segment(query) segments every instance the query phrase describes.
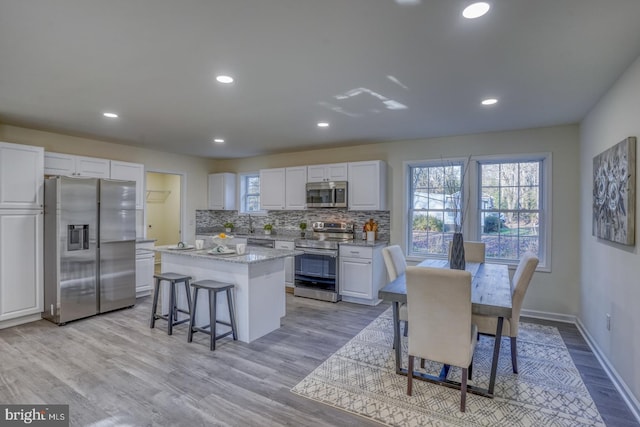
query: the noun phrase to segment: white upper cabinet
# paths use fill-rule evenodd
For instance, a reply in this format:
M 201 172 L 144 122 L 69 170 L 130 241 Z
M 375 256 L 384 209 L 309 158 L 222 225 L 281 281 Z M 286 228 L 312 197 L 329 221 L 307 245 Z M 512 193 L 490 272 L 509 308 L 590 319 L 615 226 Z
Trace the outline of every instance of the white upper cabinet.
M 41 209 L 43 205 L 43 187 L 44 149 L 40 147 L 0 142 L 0 209 Z
M 306 166 L 302 166 L 298 167 L 290 167 L 285 169 L 285 209 L 290 210 L 302 210 L 306 209 L 306 190 L 307 168 Z
M 145 181 L 145 173 L 143 164 L 115 161 L 111 160 L 110 163 L 110 178 L 114 179 L 131 181 L 135 181 L 136 185 L 136 209 L 144 209 Z
M 386 163 L 383 161 L 376 160 L 374 161 L 352 162 L 348 164 L 348 172 L 349 176 L 348 187 L 348 209 L 353 211 L 358 210 L 387 210 L 386 179 Z
M 277 168 L 275 169 L 266 169 L 260 170 L 260 205 L 262 210 L 282 210 L 285 208 L 286 174 L 285 168 Z
M 236 210 L 236 174 L 232 173 L 218 173 L 208 175 L 208 208 L 211 210 Z
M 335 163 L 337 164 L 315 165 L 311 165 L 307 166 L 307 182 L 343 181 L 348 181 L 348 163 Z
M 306 209 L 306 190 L 307 166 L 301 166 L 299 167 L 281 168 L 260 170 L 260 202 L 262 210 L 302 210 Z
M 110 160 L 97 158 L 78 156 L 59 153 L 46 152 L 44 156 L 44 175 L 51 175 L 74 176 L 88 177 L 105 178 L 110 178 Z

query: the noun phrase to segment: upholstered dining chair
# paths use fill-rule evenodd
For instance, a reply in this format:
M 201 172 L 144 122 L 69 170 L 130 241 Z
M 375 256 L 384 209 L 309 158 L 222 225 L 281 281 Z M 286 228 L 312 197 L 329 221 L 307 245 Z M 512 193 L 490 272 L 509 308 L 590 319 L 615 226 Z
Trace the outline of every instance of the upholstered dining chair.
M 421 327 L 413 327 L 408 337 L 408 373 L 407 394 L 412 395 L 412 387 L 414 358 L 416 357 L 462 368 L 460 411 L 465 412 L 467 381 L 471 376 L 474 349 L 477 342 L 477 328 L 472 323 L 471 285 L 472 279 L 471 273 L 461 270 L 419 267 L 408 267 L 406 271 L 406 279 L 408 314 L 409 323 Z
M 522 257 L 515 272 L 511 283 L 512 301 L 512 318 L 505 318 L 503 324 L 502 335 L 510 337 L 512 366 L 514 373 L 518 374 L 517 359 L 517 339 L 519 327 L 519 319 L 523 300 L 533 274 L 540 260 L 532 252 L 527 252 Z M 498 318 L 494 317 L 481 315 L 473 315 L 473 322 L 478 325 L 479 334 L 495 336 Z
M 383 248 L 383 256 L 388 276 L 390 282 L 396 279 L 399 275 L 404 274 L 407 267 L 405 257 L 399 245 L 393 245 Z M 404 336 L 407 336 L 408 329 L 407 320 L 407 311 L 406 304 L 401 304 L 399 314 L 399 320 L 405 322 Z
M 465 255 L 465 262 L 476 262 L 478 263 L 485 262 L 485 250 L 486 246 L 484 242 L 470 241 L 464 241 L 463 244 Z M 449 242 L 449 250 L 448 255 L 450 259 L 451 256 L 452 242 Z

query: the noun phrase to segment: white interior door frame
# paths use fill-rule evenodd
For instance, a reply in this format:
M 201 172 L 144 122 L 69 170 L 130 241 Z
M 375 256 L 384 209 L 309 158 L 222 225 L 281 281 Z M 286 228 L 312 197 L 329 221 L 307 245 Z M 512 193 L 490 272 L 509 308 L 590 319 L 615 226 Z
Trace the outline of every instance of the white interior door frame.
M 185 236 L 184 229 L 185 224 L 184 223 L 186 216 L 186 192 L 187 187 L 186 183 L 187 179 L 187 173 L 183 171 L 179 171 L 163 169 L 151 168 L 145 170 L 145 194 L 147 190 L 146 173 L 156 173 L 163 174 L 178 175 L 181 177 L 180 182 L 180 223 L 179 228 L 180 240 L 183 241 Z M 147 221 L 147 207 L 146 196 L 145 199 L 145 209 L 144 222 L 145 236 L 146 236 L 148 224 Z

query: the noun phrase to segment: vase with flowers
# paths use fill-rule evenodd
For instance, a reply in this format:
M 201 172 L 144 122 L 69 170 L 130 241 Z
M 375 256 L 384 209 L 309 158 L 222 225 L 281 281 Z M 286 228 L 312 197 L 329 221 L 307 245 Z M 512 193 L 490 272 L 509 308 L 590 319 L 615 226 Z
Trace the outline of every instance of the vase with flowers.
M 455 269 L 464 270 L 466 266 L 463 233 L 463 226 L 469 204 L 467 199 L 462 204 L 462 197 L 464 193 L 464 181 L 470 162 L 470 156 L 461 166 L 460 174 L 453 172 L 455 168 L 446 168 L 452 174 L 445 174 L 445 183 L 444 187 L 448 194 L 445 197 L 449 198 L 452 211 L 454 215 L 454 231 L 449 254 L 449 264 L 451 269 Z

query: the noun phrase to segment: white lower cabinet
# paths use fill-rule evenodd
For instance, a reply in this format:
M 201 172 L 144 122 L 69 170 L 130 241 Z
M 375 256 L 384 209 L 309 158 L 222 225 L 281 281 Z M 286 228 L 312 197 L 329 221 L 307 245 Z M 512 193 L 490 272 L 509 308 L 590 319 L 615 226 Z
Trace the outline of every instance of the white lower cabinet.
M 382 251 L 383 245 L 369 246 L 342 244 L 340 248 L 339 285 L 342 301 L 371 305 L 378 305 L 381 301 L 378 297 L 378 292 L 386 283 L 386 273 L 382 256 Z
M 293 256 L 289 257 L 286 257 L 284 262 L 285 264 L 285 284 L 287 287 L 294 288 L 294 279 L 295 257 Z M 274 249 L 294 250 L 295 246 L 294 242 L 290 241 L 275 241 Z
M 42 258 L 43 236 L 43 212 L 39 210 L 19 210 L 0 210 L 0 328 L 24 322 L 4 322 L 13 319 L 24 318 L 32 315 L 39 318 L 43 308 L 43 262 Z
M 153 250 L 154 242 L 143 242 L 136 244 L 136 297 L 146 296 L 151 294 L 153 287 L 155 258 L 155 254 Z

